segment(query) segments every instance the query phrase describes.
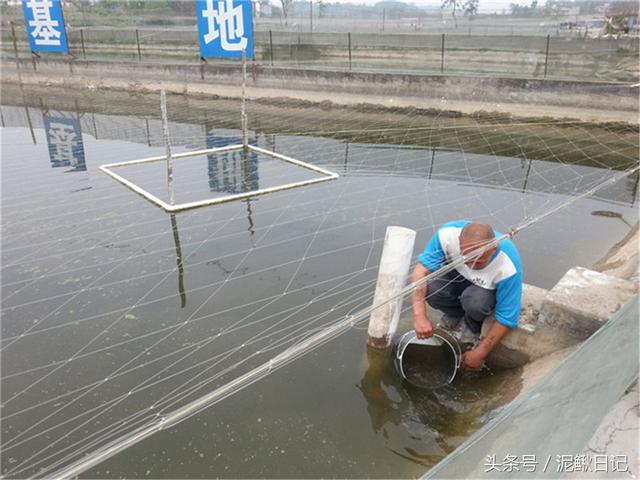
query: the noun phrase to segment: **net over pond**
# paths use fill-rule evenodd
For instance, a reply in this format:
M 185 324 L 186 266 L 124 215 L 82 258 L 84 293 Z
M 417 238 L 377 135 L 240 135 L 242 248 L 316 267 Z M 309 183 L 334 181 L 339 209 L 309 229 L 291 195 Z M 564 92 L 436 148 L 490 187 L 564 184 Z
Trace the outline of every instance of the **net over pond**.
M 549 288 L 571 265 L 592 263 L 628 231 L 636 216 L 637 175 L 626 175 L 637 163 L 637 129 L 622 125 L 590 125 L 577 122 L 517 121 L 497 115 L 457 117 L 418 111 L 363 108 L 320 109 L 310 105 L 248 103 L 252 144 L 340 173 L 337 180 L 170 215 L 98 170 L 99 165 L 160 155 L 164 152 L 157 96 L 114 94 L 76 95 L 50 88 L 45 95 L 36 90 L 3 94 L 2 117 L 2 472 L 8 478 L 49 475 L 120 438 L 157 423 L 180 408 L 225 385 L 370 305 L 386 225 L 401 225 L 417 230 L 416 256 L 440 224 L 462 218 L 486 221 L 502 233 L 553 211 L 516 236 L 528 283 Z M 85 473 L 87 477 L 134 476 L 170 477 L 339 476 L 416 476 L 443 457 L 490 416 L 493 408 L 511 394 L 513 378 L 504 373 L 456 380 L 449 389 L 427 394 L 400 383 L 392 368 L 365 356 L 365 331 L 355 324 L 345 334 L 210 408 L 131 447 Z M 238 104 L 234 101 L 168 97 L 174 152 L 196 151 L 239 136 Z M 186 195 L 223 194 L 242 187 L 243 168 L 202 157 L 191 159 L 174 172 Z M 258 161 L 249 182 L 274 186 L 299 173 Z M 163 192 L 165 178 L 141 172 L 146 188 Z M 615 215 L 591 215 L 599 211 L 612 211 Z

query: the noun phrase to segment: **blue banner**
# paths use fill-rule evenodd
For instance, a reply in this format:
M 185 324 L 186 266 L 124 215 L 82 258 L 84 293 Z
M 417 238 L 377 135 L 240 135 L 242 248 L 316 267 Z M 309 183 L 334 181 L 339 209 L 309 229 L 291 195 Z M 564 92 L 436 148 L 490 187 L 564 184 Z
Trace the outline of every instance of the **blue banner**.
M 233 151 L 207 155 L 209 187 L 211 192 L 223 192 L 233 194 L 259 190 L 258 155 L 250 150 L 246 155 L 241 149 Z M 207 148 L 218 148 L 233 145 L 242 145 L 242 139 L 238 137 L 217 137 L 210 133 L 206 138 Z M 255 145 L 255 138 L 248 143 Z
M 43 116 L 43 120 L 48 146 L 50 162 L 53 168 L 60 167 L 72 167 L 76 171 L 86 171 L 85 155 L 82 138 L 81 128 L 79 120 L 61 117 Z
M 22 4 L 25 21 L 30 47 L 33 52 L 49 52 L 68 53 L 67 39 L 61 4 L 61 0 L 22 0 Z
M 252 4 L 251 0 L 195 0 L 197 11 L 200 53 L 202 58 L 241 58 L 243 49 L 248 59 L 252 59 L 254 55 Z

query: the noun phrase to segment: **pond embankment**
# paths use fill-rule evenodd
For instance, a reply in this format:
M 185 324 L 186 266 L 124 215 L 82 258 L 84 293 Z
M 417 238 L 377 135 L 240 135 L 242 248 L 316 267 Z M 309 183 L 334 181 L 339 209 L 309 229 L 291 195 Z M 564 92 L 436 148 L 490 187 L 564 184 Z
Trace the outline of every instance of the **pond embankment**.
M 546 80 L 454 75 L 429 75 L 396 73 L 350 72 L 330 70 L 273 67 L 252 64 L 248 70 L 248 95 L 253 98 L 273 98 L 284 97 L 315 102 L 328 101 L 344 105 L 368 103 L 394 107 L 415 107 L 470 113 L 486 110 L 525 116 L 544 116 L 554 118 L 571 118 L 588 121 L 616 121 L 638 124 L 638 85 L 620 83 L 586 82 L 567 80 Z M 200 64 L 145 63 L 121 61 L 98 61 L 53 59 L 21 60 L 17 62 L 4 58 L 2 62 L 3 82 L 96 89 L 112 89 L 139 92 L 148 92 L 163 89 L 175 93 L 234 98 L 241 96 L 241 69 L 239 65 L 222 63 Z

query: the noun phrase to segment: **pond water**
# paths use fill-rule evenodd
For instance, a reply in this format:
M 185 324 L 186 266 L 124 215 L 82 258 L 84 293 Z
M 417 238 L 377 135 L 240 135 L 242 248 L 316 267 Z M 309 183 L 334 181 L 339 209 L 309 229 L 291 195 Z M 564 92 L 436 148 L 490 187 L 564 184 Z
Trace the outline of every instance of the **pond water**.
M 485 220 L 502 232 L 559 205 L 619 173 L 606 167 L 565 162 L 552 152 L 546 160 L 411 145 L 347 141 L 327 136 L 305 134 L 305 124 L 297 125 L 298 132 L 266 133 L 253 123 L 250 143 L 339 173 L 339 179 L 238 201 L 169 215 L 99 170 L 100 165 L 164 154 L 160 120 L 139 112 L 139 96 L 97 103 L 94 110 L 63 109 L 75 96 L 66 91 L 67 102 L 17 98 L 2 105 L 2 471 L 8 478 L 49 473 L 125 433 L 154 422 L 180 406 L 232 380 L 321 329 L 370 304 L 386 226 L 400 225 L 417 230 L 416 257 L 439 225 L 455 218 Z M 447 454 L 518 392 L 518 372 L 485 371 L 478 375 L 461 375 L 452 386 L 429 393 L 401 383 L 388 360 L 365 350 L 366 325 L 361 325 L 221 402 L 111 458 L 83 475 L 87 478 L 126 477 L 416 477 Z M 569 268 L 590 265 L 627 233 L 637 214 L 637 176 L 624 179 L 553 214 L 516 236 L 528 283 L 549 289 Z M 175 196 L 181 203 L 308 179 L 317 174 L 260 155 L 244 158 L 204 155 L 175 161 Z M 241 135 L 225 121 L 190 119 L 188 97 L 169 105 L 183 116 L 170 124 L 175 153 L 234 143 Z M 118 173 L 160 196 L 167 194 L 163 163 L 118 168 Z M 399 333 L 410 328 L 411 317 L 405 311 Z

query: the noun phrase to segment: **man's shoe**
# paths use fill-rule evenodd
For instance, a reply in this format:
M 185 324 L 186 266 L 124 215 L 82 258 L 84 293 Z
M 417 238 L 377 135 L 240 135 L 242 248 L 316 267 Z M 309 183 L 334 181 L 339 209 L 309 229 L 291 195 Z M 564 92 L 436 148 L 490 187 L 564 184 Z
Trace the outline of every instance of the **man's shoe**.
M 462 319 L 462 317 L 455 317 L 444 314 L 441 318 L 439 322 L 439 326 L 443 328 L 448 330 L 452 330 L 456 328 L 459 324 Z
M 468 328 L 466 324 L 464 324 L 458 341 L 462 344 L 472 344 L 476 343 L 479 339 L 481 333 L 474 333 Z

